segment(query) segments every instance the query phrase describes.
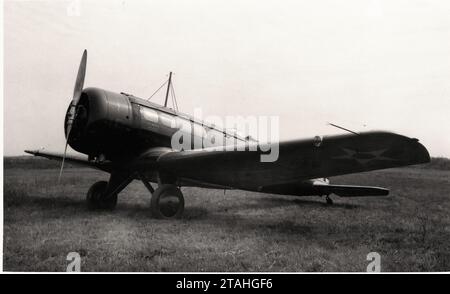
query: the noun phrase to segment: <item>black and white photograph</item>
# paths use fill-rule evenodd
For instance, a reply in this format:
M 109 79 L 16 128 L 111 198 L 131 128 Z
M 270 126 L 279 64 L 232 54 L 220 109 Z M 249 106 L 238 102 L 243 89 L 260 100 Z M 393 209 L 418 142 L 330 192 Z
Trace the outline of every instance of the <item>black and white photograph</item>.
M 450 1 L 441 0 L 346 0 L 280 0 L 140 0 L 2 0 L 3 86 L 2 251 L 1 271 L 5 273 L 153 273 L 268 274 L 250 281 L 238 278 L 220 282 L 184 278 L 170 285 L 170 289 L 275 288 L 270 273 L 449 273 L 450 262 Z

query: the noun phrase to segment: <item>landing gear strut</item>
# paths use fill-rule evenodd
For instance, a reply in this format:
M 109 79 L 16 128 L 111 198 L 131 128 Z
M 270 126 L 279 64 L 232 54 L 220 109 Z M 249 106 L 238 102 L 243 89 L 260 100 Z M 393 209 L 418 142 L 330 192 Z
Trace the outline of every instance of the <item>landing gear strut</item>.
M 333 205 L 333 201 L 328 194 L 327 196 L 326 194 L 326 201 L 327 205 L 331 205 L 329 206 Z
M 179 218 L 183 214 L 184 208 L 184 198 L 180 189 L 174 184 L 160 184 L 158 188 L 154 190 L 149 181 L 143 175 L 139 175 L 139 177 L 149 191 L 152 196 L 150 206 L 152 215 L 156 218 L 165 219 Z M 92 209 L 101 209 L 112 210 L 116 207 L 118 195 L 135 177 L 135 174 L 128 174 L 112 173 L 109 182 L 103 181 L 99 181 L 92 185 L 87 194 L 86 200 L 89 208 Z

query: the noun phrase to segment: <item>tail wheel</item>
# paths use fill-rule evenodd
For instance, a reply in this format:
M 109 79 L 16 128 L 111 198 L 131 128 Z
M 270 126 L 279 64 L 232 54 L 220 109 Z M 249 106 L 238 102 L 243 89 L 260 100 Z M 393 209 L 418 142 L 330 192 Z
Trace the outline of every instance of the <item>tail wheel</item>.
M 105 181 L 99 181 L 92 185 L 88 192 L 86 197 L 88 208 L 93 209 L 101 209 L 112 210 L 116 207 L 117 201 L 117 194 L 115 194 L 105 197 L 105 193 L 107 188 L 108 183 Z
M 153 216 L 157 218 L 163 219 L 167 219 L 180 218 L 184 210 L 184 198 L 182 194 L 181 190 L 174 185 L 169 184 L 165 184 L 158 187 L 153 194 L 151 200 L 151 211 Z

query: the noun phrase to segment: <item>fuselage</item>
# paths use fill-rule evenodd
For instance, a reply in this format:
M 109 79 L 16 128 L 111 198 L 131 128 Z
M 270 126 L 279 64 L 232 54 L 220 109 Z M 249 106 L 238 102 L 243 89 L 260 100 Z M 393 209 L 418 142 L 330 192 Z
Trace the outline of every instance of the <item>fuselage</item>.
M 240 143 L 245 143 L 248 139 L 203 121 L 197 119 L 191 116 L 125 93 L 116 93 L 97 88 L 85 88 L 82 93 L 69 142 L 70 146 L 77 151 L 88 155 L 92 158 L 102 158 L 112 160 L 118 158 L 122 159 L 126 156 L 133 157 L 151 148 L 158 147 L 164 147 L 173 148 L 172 139 L 175 132 L 182 132 L 185 138 L 190 139 L 188 144 L 191 149 L 207 147 L 203 143 L 207 137 L 209 142 L 214 141 L 221 142 L 225 145 Z M 187 142 L 178 142 L 185 146 Z
M 97 88 L 87 88 L 83 90 L 74 121 L 70 137 L 68 142 L 74 150 L 88 155 L 91 160 L 106 160 L 122 162 L 133 159 L 142 154 L 146 154 L 148 150 L 162 148 L 174 149 L 173 139 L 175 132 L 183 132 L 185 138 L 190 138 L 190 146 L 183 145 L 188 149 L 207 148 L 203 143 L 207 142 L 211 143 L 211 139 L 225 146 L 240 144 L 252 143 L 257 142 L 249 137 L 245 138 L 234 133 L 200 120 L 194 117 L 131 95 L 126 93 L 117 93 Z M 296 184 L 295 190 L 304 190 L 306 195 L 312 195 L 311 187 L 314 180 L 309 180 Z M 150 180 L 156 181 L 157 175 L 156 170 L 146 168 L 145 173 Z M 256 189 L 247 189 L 261 192 L 280 193 L 275 189 L 264 191 Z M 186 182 L 182 185 L 191 185 L 192 183 Z M 196 186 L 202 186 L 201 182 L 196 184 Z M 67 124 L 68 113 L 64 124 Z

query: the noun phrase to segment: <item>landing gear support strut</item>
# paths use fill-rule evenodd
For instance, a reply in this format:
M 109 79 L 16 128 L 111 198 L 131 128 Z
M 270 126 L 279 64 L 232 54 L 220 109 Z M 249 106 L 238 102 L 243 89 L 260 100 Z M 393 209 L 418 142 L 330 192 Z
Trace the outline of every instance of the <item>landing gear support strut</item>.
M 142 182 L 149 191 L 152 196 L 155 191 L 154 188 L 153 188 L 148 180 L 145 176 L 140 174 L 139 176 Z

